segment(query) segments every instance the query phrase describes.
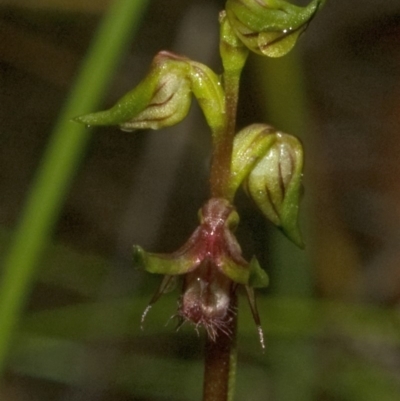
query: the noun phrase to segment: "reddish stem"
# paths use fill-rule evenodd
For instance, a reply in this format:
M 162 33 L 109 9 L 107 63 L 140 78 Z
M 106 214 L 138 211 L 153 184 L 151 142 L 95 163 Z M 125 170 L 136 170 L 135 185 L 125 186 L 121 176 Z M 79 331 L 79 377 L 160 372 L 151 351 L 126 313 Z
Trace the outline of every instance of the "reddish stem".
M 231 201 L 230 196 L 229 185 L 231 162 L 234 134 L 235 136 L 237 106 L 239 86 L 240 72 L 236 71 L 233 72 L 227 71 L 224 74 L 224 84 L 226 100 L 225 103 L 226 123 L 222 131 L 216 135 L 213 145 L 213 153 L 211 169 L 211 177 L 210 181 L 211 189 L 211 196 L 218 198 L 225 198 Z
M 205 365 L 203 395 L 203 401 L 226 401 L 230 400 L 231 386 L 232 386 L 235 372 L 236 354 L 237 311 L 237 296 L 233 294 L 231 300 L 231 305 L 228 316 L 229 322 L 229 334 L 226 329 L 218 332 L 214 341 L 207 335 L 205 350 Z

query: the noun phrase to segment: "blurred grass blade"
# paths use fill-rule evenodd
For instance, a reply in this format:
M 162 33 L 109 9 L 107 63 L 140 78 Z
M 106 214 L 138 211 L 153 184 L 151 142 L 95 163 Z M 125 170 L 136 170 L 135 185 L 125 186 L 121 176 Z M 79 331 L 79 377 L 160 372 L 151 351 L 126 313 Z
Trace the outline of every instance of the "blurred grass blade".
M 152 355 L 143 355 L 143 353 L 126 352 L 116 365 L 113 374 L 112 382 L 115 389 L 125 391 L 137 397 L 171 400 L 182 399 L 189 401 L 195 401 L 200 399 L 202 382 L 198 378 L 202 376 L 203 367 L 200 360 L 182 360 L 171 357 L 169 358 Z M 68 385 L 77 386 L 82 385 L 87 378 L 88 372 L 87 366 L 92 351 L 88 348 L 73 342 L 45 337 L 31 337 L 23 336 L 18 339 L 15 353 L 13 353 L 10 363 L 13 372 L 21 375 Z
M 71 117 L 89 112 L 98 107 L 121 57 L 125 54 L 132 32 L 137 26 L 148 0 L 115 0 L 100 26 L 92 46 L 85 60 L 77 80 L 57 123 L 28 198 L 19 224 L 4 263 L 0 287 L 0 374 L 4 369 L 8 351 L 14 330 L 36 277 L 36 269 L 43 251 L 50 237 L 72 179 L 90 136 L 89 132 L 84 127 L 70 122 Z

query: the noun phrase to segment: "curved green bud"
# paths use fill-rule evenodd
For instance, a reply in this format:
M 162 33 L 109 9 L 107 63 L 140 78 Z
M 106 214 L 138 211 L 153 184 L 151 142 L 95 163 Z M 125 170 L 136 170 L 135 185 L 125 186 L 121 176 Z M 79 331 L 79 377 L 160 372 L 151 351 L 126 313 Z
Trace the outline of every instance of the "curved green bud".
M 254 167 L 266 153 L 269 148 L 273 145 L 276 140 L 275 130 L 273 127 L 263 124 L 253 124 L 243 129 L 235 136 L 232 155 L 230 185 L 229 184 L 231 198 L 233 198 L 238 188 Z
M 138 86 L 118 101 L 111 109 L 78 117 L 73 120 L 90 126 L 95 125 L 119 125 L 122 130 L 131 131 L 138 129 L 158 129 L 177 124 L 185 118 L 189 110 L 191 102 L 191 91 L 196 97 L 208 123 L 213 133 L 225 125 L 225 95 L 219 77 L 207 66 L 170 52 L 162 51 L 154 58 L 149 73 Z
M 300 197 L 302 188 L 301 184 L 303 164 L 303 149 L 299 140 L 292 136 L 281 133 L 275 133 L 276 141 L 267 151 L 264 155 L 254 167 L 244 182 L 245 189 L 266 217 L 276 225 L 296 244 L 300 247 L 304 247 L 298 224 L 298 218 Z
M 323 0 L 312 0 L 308 6 L 304 7 L 295 6 L 284 0 L 228 0 L 226 4 L 226 10 L 227 16 L 232 27 L 236 34 L 250 50 L 259 54 L 271 57 L 281 57 L 287 53 L 292 49 L 301 33 L 303 33 L 314 16 Z
M 163 50 L 156 55 L 152 63 L 149 74 L 140 82 L 138 86 L 118 101 L 111 109 L 78 117 L 73 120 L 90 126 L 95 125 L 119 125 L 122 130 L 129 131 L 137 129 L 158 129 L 176 124 L 185 118 L 189 110 L 191 102 L 191 83 L 189 77 L 190 67 L 188 63 L 188 59 Z

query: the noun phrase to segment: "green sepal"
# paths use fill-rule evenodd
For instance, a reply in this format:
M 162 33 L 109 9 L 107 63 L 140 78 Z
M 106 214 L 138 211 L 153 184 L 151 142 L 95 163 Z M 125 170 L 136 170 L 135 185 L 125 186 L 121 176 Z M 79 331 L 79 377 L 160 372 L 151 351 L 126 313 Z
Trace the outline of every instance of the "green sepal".
M 139 246 L 133 246 L 133 259 L 134 263 L 150 273 L 168 275 L 178 275 L 185 274 L 195 269 L 199 264 L 184 255 L 178 256 L 160 254 L 149 253 L 145 251 Z
M 313 0 L 305 7 L 299 7 L 282 0 L 228 0 L 226 4 L 226 10 L 229 21 L 236 34 L 250 50 L 259 54 L 271 57 L 281 57 L 287 53 L 292 49 L 301 33 L 306 29 L 319 7 L 324 2 L 321 0 Z
M 141 112 L 145 109 L 146 105 L 149 104 L 152 98 L 153 94 L 156 90 L 159 76 L 153 73 L 149 75 L 132 90 L 125 95 L 111 108 L 107 110 L 88 114 L 76 117 L 72 120 L 76 122 L 84 124 L 89 127 L 94 126 L 122 125 L 135 118 Z
M 264 288 L 268 287 L 269 283 L 269 278 L 267 274 L 261 267 L 259 264 L 258 260 L 254 257 L 253 257 L 250 262 L 249 266 L 250 270 L 248 286 L 250 287 L 257 288 Z
M 290 182 L 287 188 L 282 207 L 281 218 L 281 226 L 283 231 L 295 244 L 301 248 L 304 248 L 304 244 L 299 225 L 299 207 L 303 190 L 302 184 L 303 172 L 303 149 L 301 144 L 294 136 L 289 136 L 288 140 L 292 143 L 292 150 L 295 155 L 294 159 L 295 161 L 295 167 L 292 174 Z

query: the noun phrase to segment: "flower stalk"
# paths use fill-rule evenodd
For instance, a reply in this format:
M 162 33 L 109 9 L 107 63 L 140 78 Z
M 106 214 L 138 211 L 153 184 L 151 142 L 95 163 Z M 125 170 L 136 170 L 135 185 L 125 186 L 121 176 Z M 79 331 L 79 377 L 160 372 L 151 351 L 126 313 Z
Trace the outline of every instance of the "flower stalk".
M 231 299 L 229 322 L 229 333 L 224 331 L 218 332 L 215 340 L 208 336 L 206 337 L 205 352 L 205 361 L 203 395 L 203 401 L 218 401 L 225 400 L 230 401 L 233 399 L 236 370 L 237 356 L 237 296 L 234 294 Z
M 233 31 L 227 19 L 225 11 L 222 11 L 219 16 L 220 24 L 220 52 L 223 68 L 222 80 L 225 94 L 225 124 L 222 131 L 213 135 L 213 150 L 210 177 L 211 197 L 224 197 L 230 201 L 233 201 L 233 197 L 229 190 L 229 185 L 231 164 L 233 145 L 233 139 L 235 134 L 237 110 L 239 94 L 240 77 L 249 53 L 248 50 L 237 37 Z

